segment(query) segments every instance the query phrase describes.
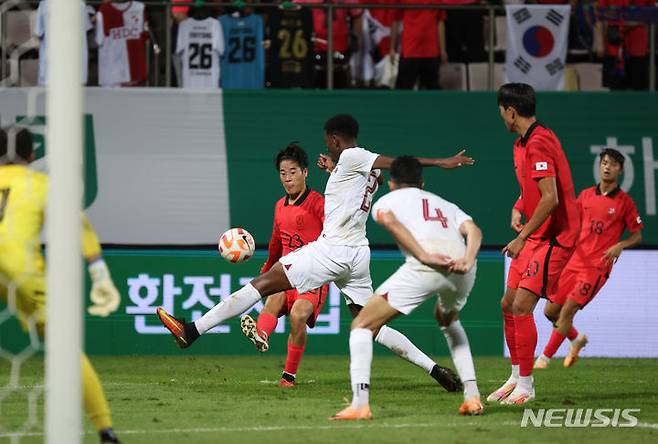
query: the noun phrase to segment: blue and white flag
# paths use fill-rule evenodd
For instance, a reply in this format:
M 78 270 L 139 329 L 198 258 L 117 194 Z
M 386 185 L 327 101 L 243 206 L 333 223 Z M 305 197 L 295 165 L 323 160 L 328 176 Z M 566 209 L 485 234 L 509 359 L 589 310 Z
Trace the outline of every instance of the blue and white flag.
M 537 90 L 559 90 L 563 89 L 566 54 L 568 43 L 568 38 L 570 11 L 570 5 L 549 5 L 545 6 L 527 5 L 506 5 L 507 23 L 506 82 L 520 82 L 530 84 Z

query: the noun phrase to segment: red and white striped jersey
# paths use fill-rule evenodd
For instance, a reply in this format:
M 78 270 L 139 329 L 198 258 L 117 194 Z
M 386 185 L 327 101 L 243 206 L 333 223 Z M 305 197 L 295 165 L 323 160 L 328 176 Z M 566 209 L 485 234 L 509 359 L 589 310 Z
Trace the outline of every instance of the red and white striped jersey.
M 148 25 L 145 12 L 145 5 L 137 1 L 130 1 L 123 3 L 112 3 L 102 4 L 98 9 L 96 31 L 96 39 L 99 46 L 99 84 L 103 86 L 123 86 L 138 85 L 147 80 L 145 43 L 148 35 Z

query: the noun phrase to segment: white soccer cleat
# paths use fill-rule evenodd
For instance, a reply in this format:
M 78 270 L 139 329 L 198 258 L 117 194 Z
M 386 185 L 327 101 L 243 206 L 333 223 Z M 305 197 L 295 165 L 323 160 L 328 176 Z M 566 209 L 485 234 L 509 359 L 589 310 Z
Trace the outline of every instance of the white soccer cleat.
M 259 335 L 256 324 L 252 317 L 248 315 L 244 315 L 240 320 L 240 325 L 242 333 L 251 341 L 260 352 L 264 352 L 268 351 L 269 345 L 267 339 Z
M 487 402 L 497 402 L 501 401 L 505 399 L 513 392 L 517 385 L 517 382 L 511 382 L 508 380 L 505 384 L 490 394 L 487 398 Z
M 540 355 L 537 359 L 534 364 L 533 369 L 547 369 L 550 363 L 550 358 L 545 357 L 544 355 Z
M 515 389 L 504 399 L 499 403 L 502 405 L 520 405 L 525 404 L 534 400 L 535 398 L 535 391 L 533 387 L 529 390 L 523 388 L 518 384 Z

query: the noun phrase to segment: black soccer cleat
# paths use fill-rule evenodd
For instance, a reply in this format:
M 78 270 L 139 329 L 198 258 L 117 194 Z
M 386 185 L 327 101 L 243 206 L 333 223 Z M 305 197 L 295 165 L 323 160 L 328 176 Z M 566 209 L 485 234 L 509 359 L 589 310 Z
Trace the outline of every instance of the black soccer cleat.
M 446 391 L 451 392 L 459 392 L 463 390 L 463 384 L 459 377 L 452 369 L 435 364 L 430 373 L 430 376 L 438 382 Z
M 108 429 L 104 429 L 99 432 L 100 440 L 101 444 L 121 444 L 118 438 L 112 429 L 113 428 L 106 428 Z
M 156 311 L 156 312 L 161 322 L 170 332 L 174 336 L 177 346 L 182 349 L 189 347 L 200 336 L 194 324 L 195 323 L 186 323 L 184 319 L 178 319 L 169 314 L 160 306 Z

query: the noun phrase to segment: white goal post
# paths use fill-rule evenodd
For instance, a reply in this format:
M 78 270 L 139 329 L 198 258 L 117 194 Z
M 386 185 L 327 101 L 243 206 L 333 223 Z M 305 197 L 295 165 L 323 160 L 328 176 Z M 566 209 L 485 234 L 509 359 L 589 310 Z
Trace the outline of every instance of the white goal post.
M 80 0 L 49 0 L 48 8 L 47 37 L 47 124 L 49 187 L 47 214 L 47 290 L 46 371 L 45 433 L 47 444 L 76 444 L 81 442 L 82 420 L 81 410 L 82 400 L 81 370 L 82 328 L 81 206 L 82 186 L 81 180 L 82 140 L 81 34 L 82 22 Z

